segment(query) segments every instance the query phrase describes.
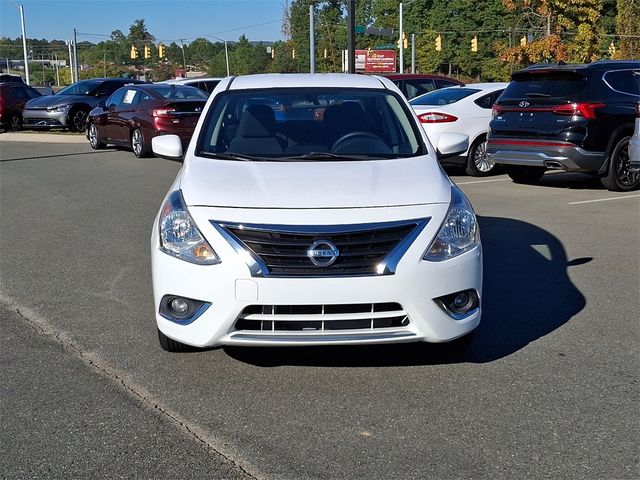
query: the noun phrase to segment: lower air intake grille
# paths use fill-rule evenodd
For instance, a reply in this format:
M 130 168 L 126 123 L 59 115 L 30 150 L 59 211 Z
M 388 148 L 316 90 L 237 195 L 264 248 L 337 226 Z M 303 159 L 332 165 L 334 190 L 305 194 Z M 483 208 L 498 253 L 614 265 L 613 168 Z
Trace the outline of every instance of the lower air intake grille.
M 272 332 L 279 331 L 304 331 L 315 332 L 342 330 L 373 330 L 383 328 L 401 328 L 409 325 L 409 319 L 402 306 L 396 303 L 375 303 L 371 304 L 301 305 L 252 305 L 245 308 L 238 318 L 235 325 L 235 330 L 264 331 Z

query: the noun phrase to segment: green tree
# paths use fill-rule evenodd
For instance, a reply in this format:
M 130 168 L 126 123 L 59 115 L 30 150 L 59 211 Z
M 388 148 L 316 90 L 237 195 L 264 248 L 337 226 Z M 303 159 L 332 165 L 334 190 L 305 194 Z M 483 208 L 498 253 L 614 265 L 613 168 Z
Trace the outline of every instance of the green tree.
M 618 0 L 618 14 L 616 20 L 616 34 L 620 36 L 617 51 L 615 57 L 619 59 L 640 59 L 640 0 Z

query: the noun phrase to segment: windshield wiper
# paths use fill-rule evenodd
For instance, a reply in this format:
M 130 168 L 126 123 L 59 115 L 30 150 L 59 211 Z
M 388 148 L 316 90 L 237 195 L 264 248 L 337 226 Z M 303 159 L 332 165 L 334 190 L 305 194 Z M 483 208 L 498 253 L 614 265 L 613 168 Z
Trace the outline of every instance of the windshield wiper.
M 525 93 L 525 97 L 533 97 L 548 98 L 552 96 L 549 94 L 540 93 L 536 92 L 527 92 L 529 93 Z
M 255 156 L 237 153 L 218 153 L 204 152 L 200 151 L 202 152 L 197 152 L 197 155 L 208 158 L 219 159 L 231 160 L 254 161 L 271 161 L 276 159 L 271 158 Z
M 276 159 L 280 161 L 321 161 L 323 160 L 330 161 L 338 159 L 341 160 L 370 160 L 381 159 L 384 157 L 372 156 L 364 154 L 352 155 L 345 155 L 328 152 L 310 152 L 302 155 L 290 156 L 278 158 Z

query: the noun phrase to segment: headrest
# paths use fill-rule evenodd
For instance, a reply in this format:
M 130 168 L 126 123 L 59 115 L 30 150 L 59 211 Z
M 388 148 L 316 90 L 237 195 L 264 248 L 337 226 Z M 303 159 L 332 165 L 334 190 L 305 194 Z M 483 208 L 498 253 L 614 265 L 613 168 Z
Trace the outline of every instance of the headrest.
M 271 137 L 275 136 L 276 127 L 275 114 L 273 110 L 269 105 L 257 104 L 248 107 L 243 113 L 240 119 L 237 133 L 240 137 L 249 138 Z

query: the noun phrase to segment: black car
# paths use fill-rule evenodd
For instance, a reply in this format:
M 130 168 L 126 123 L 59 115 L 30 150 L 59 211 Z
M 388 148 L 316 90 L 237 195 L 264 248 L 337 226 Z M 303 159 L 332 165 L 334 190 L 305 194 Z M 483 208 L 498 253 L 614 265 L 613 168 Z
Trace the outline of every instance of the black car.
M 97 78 L 77 82 L 61 90 L 55 94 L 39 97 L 27 102 L 22 112 L 24 128 L 40 129 L 61 128 L 66 128 L 72 131 L 84 131 L 86 127 L 86 121 L 89 111 L 93 109 L 99 101 L 105 99 L 118 89 L 128 84 L 139 83 L 145 83 L 140 81 L 123 78 Z
M 536 183 L 548 168 L 600 175 L 604 187 L 616 191 L 636 190 L 640 185 L 640 174 L 629 169 L 628 144 L 634 128 L 634 107 L 640 96 L 640 61 L 601 61 L 588 64 L 545 64 L 535 65 L 513 74 L 511 82 L 494 105 L 487 150 L 488 155 L 498 164 L 504 165 L 509 176 L 517 183 Z

